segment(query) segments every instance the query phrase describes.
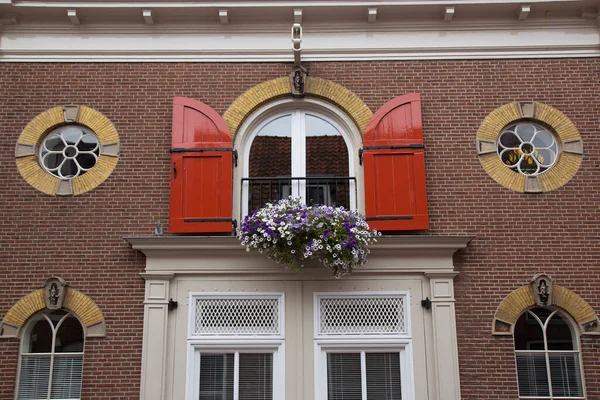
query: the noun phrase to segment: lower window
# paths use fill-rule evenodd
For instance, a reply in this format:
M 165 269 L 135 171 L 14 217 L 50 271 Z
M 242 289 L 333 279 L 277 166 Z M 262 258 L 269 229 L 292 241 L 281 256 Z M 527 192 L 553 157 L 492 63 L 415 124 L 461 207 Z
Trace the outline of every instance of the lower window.
M 49 313 L 36 315 L 29 323 L 25 331 L 21 346 L 21 355 L 17 396 L 17 400 L 38 400 L 47 399 L 78 400 L 81 395 L 84 337 L 83 329 L 78 319 L 70 313 L 61 310 Z
M 400 352 L 362 352 L 327 353 L 327 400 L 402 400 L 401 360 Z
M 246 353 L 235 352 L 231 353 L 200 353 L 199 387 L 199 400 L 227 400 L 231 399 L 248 400 L 273 400 L 273 353 Z
M 525 312 L 519 319 L 514 327 L 515 352 L 520 398 L 525 399 L 581 399 L 585 398 L 584 394 L 579 347 L 575 332 L 573 327 L 566 317 L 560 315 L 559 311 L 545 308 L 535 308 Z

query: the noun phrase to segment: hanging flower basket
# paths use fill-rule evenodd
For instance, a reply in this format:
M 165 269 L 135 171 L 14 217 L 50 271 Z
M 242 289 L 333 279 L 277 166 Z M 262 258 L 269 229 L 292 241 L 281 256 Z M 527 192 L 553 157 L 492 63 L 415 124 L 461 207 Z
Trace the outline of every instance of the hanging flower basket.
M 268 203 L 253 214 L 245 217 L 241 225 L 238 235 L 242 245 L 246 246 L 247 251 L 257 251 L 265 254 L 271 259 L 287 268 L 301 272 L 307 259 L 317 259 L 332 271 L 333 276 L 337 278 L 350 273 L 356 267 L 366 264 L 369 252 L 368 245 L 375 242 L 379 232 L 369 230 L 369 226 L 361 215 L 354 211 L 347 210 L 342 207 L 320 206 L 307 206 L 300 203 L 300 199 L 291 197 L 273 204 Z

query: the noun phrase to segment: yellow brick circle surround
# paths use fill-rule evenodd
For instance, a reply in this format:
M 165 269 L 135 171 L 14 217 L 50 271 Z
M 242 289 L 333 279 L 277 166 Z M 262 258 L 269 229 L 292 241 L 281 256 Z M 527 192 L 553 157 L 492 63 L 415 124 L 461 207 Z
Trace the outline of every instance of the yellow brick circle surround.
M 477 133 L 477 149 L 480 162 L 486 171 L 495 181 L 512 190 L 522 193 L 534 193 L 547 192 L 558 188 L 566 184 L 576 173 L 580 166 L 583 156 L 583 143 L 576 127 L 562 112 L 550 106 L 536 102 L 514 102 L 502 106 L 491 112 L 483 121 Z M 525 176 L 506 167 L 497 155 L 497 141 L 504 128 L 513 123 L 522 120 L 537 122 L 550 127 L 556 134 L 559 147 L 558 159 L 556 164 L 540 175 L 534 176 Z
M 119 157 L 120 146 L 118 133 L 111 121 L 98 111 L 84 106 L 59 106 L 46 111 L 36 116 L 23 130 L 18 138 L 15 153 L 17 167 L 21 175 L 30 185 L 46 194 L 53 195 L 78 195 L 89 191 L 95 188 L 105 181 L 115 168 Z M 97 137 L 100 144 L 100 154 L 95 166 L 84 174 L 72 179 L 61 179 L 47 172 L 40 166 L 38 158 L 38 147 L 46 134 L 60 126 L 69 124 L 76 124 L 84 126 L 92 130 Z
M 266 102 L 285 96 L 291 96 L 290 78 L 286 76 L 267 81 L 253 87 L 237 98 L 226 111 L 223 116 L 233 138 L 245 118 L 249 115 L 258 107 Z M 362 136 L 366 127 L 373 114 L 363 101 L 351 91 L 338 84 L 324 79 L 308 76 L 305 91 L 307 96 L 313 96 L 330 101 L 346 112 L 358 127 Z

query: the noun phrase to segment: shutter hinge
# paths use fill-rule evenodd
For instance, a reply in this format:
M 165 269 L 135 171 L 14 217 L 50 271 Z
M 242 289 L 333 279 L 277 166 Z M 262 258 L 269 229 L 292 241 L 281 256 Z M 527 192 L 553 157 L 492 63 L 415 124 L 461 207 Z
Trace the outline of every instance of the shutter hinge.
M 422 307 L 428 310 L 432 309 L 431 308 L 431 305 L 432 303 L 428 296 L 426 299 L 421 301 L 421 303 Z
M 237 149 L 232 151 L 234 152 L 232 153 L 233 157 L 234 167 L 237 167 L 238 165 L 238 154 Z
M 234 219 L 232 221 L 232 232 L 233 236 L 236 236 L 237 230 L 237 221 L 238 220 Z
M 168 310 L 171 311 L 177 308 L 178 306 L 178 302 L 173 300 L 171 297 L 168 302 Z
M 359 162 L 360 165 L 364 164 L 363 163 L 363 150 L 362 148 L 358 150 Z
M 173 162 L 173 173 L 174 177 L 172 178 L 176 179 L 177 177 L 177 167 L 176 169 L 177 165 L 176 162 Z

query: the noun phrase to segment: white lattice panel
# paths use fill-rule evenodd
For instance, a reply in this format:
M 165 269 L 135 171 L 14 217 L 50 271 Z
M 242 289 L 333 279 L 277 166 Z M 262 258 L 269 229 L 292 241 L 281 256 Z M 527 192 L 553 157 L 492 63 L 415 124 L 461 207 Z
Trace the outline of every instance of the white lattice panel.
M 351 297 L 319 297 L 319 335 L 356 335 L 375 334 L 380 335 L 385 334 L 394 335 L 406 333 L 404 296 L 375 297 L 353 296 Z
M 194 334 L 201 335 L 280 335 L 280 298 L 197 298 L 195 304 L 195 313 Z

